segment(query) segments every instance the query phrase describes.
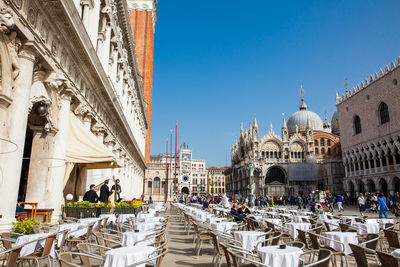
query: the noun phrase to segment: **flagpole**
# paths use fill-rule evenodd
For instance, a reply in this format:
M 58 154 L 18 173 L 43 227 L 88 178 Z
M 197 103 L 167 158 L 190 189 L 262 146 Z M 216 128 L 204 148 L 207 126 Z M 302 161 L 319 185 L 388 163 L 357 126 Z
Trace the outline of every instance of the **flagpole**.
M 173 130 L 171 128 L 170 133 L 171 131 L 170 142 L 170 174 L 172 173 L 172 134 Z M 172 179 L 172 175 L 170 175 L 170 179 L 171 177 Z
M 176 180 L 176 175 L 177 175 L 176 171 L 177 165 L 177 132 L 178 128 L 177 124 L 177 120 L 176 121 L 175 139 L 175 164 L 174 173 L 174 177 Z

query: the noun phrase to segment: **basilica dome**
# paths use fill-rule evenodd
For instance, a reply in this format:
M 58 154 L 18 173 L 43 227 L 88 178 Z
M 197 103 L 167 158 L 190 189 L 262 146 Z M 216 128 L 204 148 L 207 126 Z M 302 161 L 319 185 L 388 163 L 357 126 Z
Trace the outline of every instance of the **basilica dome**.
M 315 113 L 311 111 L 307 110 L 307 107 L 302 98 L 302 101 L 298 111 L 293 114 L 289 119 L 287 123 L 289 134 L 295 133 L 296 131 L 296 124 L 297 126 L 299 131 L 305 131 L 306 129 L 307 124 L 307 120 L 309 120 L 310 126 L 313 131 L 324 131 L 322 119 Z
M 338 114 L 339 113 L 335 112 L 332 117 L 331 122 L 331 127 L 332 133 L 336 135 L 340 135 L 340 131 L 338 118 Z

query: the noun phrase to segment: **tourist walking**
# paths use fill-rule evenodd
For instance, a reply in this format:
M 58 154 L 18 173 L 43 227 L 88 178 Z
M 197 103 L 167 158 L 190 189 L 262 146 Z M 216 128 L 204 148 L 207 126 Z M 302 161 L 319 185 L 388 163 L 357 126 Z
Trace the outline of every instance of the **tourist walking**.
M 297 203 L 299 211 L 301 208 L 301 207 L 303 200 L 301 196 L 299 195 L 297 198 Z
M 338 208 L 338 212 L 344 211 L 343 204 L 343 197 L 339 194 L 336 199 L 336 201 Z
M 364 216 L 364 213 L 366 209 L 365 206 L 365 199 L 362 193 L 359 194 L 358 202 L 359 210 L 361 215 Z
M 380 193 L 379 192 L 378 201 L 378 206 L 379 214 L 379 218 L 380 218 L 384 217 L 382 215 L 386 216 L 385 217 L 385 218 L 389 218 L 387 213 L 387 209 L 386 198 Z

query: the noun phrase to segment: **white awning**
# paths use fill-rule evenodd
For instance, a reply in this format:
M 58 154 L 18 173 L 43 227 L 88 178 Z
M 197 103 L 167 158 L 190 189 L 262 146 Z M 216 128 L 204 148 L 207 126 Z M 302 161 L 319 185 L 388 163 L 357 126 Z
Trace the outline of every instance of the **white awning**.
M 66 162 L 73 163 L 78 163 L 85 164 L 85 168 L 90 169 L 117 168 L 122 167 L 123 164 L 120 164 L 114 154 L 99 140 L 93 134 L 72 112 L 70 112 L 69 123 L 69 128 L 67 140 L 66 153 Z

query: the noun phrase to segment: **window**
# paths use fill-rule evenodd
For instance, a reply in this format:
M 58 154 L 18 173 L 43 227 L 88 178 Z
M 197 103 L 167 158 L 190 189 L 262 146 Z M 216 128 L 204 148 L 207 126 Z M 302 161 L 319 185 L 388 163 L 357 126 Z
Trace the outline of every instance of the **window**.
M 390 120 L 388 107 L 386 103 L 382 102 L 379 107 L 380 120 L 381 124 L 383 124 L 389 122 Z
M 354 126 L 354 133 L 357 134 L 361 133 L 362 129 L 361 128 L 361 121 L 359 116 L 357 114 L 354 118 L 353 122 Z
M 315 154 L 318 155 L 319 153 L 319 152 L 318 148 L 315 148 Z
M 321 146 L 325 146 L 325 142 L 324 138 L 321 138 L 320 140 L 320 144 Z
M 154 180 L 154 188 L 160 188 L 160 178 L 159 177 L 155 177 Z
M 152 188 L 152 182 L 150 180 L 148 183 L 148 188 Z
M 325 148 L 321 148 L 321 153 L 322 155 L 325 154 Z
M 318 146 L 318 140 L 314 140 L 314 145 L 317 146 Z
M 327 146 L 331 146 L 331 140 L 328 139 L 327 142 Z
M 331 153 L 331 148 L 328 148 L 327 153 L 329 156 Z
M 164 180 L 161 185 L 163 189 L 164 187 L 165 189 L 166 182 Z

